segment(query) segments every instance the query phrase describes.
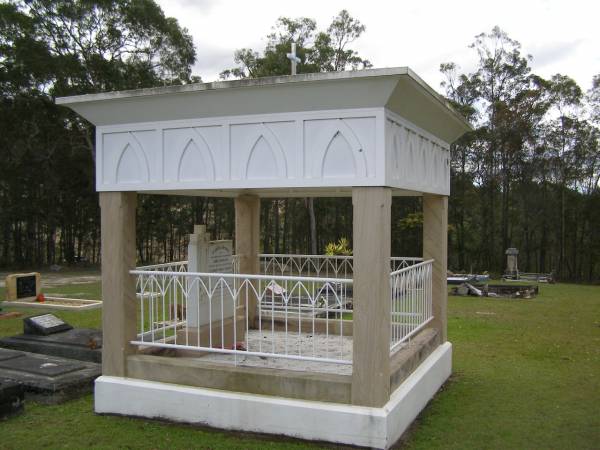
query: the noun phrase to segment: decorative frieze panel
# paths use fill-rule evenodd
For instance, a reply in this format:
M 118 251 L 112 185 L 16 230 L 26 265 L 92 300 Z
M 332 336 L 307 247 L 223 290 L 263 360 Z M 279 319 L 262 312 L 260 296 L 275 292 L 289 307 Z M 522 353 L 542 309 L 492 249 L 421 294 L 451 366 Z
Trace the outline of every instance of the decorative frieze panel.
M 99 191 L 122 190 L 151 191 L 268 189 L 305 188 L 350 188 L 354 186 L 390 186 L 405 190 L 446 194 L 449 190 L 449 156 L 448 145 L 381 107 L 355 110 L 321 111 L 232 117 L 97 127 L 97 187 Z
M 443 194 L 448 196 L 450 188 L 450 160 L 449 145 L 388 111 L 386 119 L 386 164 L 388 185 L 395 187 L 423 192 Z
M 208 119 L 99 127 L 97 131 L 97 154 L 98 190 L 156 190 L 274 188 L 336 186 L 367 185 L 379 176 L 380 183 L 384 183 L 384 173 L 376 173 L 376 117 L 383 117 L 381 108 L 355 111 L 311 112 Z
M 283 180 L 295 177 L 295 169 L 292 165 L 294 156 L 299 146 L 295 138 L 295 124 L 293 121 L 265 122 L 245 124 L 230 124 L 230 148 L 232 173 L 230 177 L 234 180 Z
M 227 157 L 223 154 L 222 137 L 222 126 L 201 126 L 200 127 L 162 128 L 162 147 L 161 152 L 163 171 L 163 182 L 171 184 L 208 183 L 227 178 Z
M 366 179 L 375 177 L 375 121 L 371 118 L 338 118 L 336 119 L 312 120 L 304 122 L 304 135 L 305 172 L 311 179 L 347 179 Z
M 161 177 L 155 172 L 159 168 L 156 160 L 155 143 L 153 138 L 157 137 L 155 130 L 140 130 L 133 132 L 128 131 L 102 134 L 100 152 L 97 151 L 97 157 L 101 163 L 102 171 L 101 178 L 104 185 L 123 185 L 148 183 Z

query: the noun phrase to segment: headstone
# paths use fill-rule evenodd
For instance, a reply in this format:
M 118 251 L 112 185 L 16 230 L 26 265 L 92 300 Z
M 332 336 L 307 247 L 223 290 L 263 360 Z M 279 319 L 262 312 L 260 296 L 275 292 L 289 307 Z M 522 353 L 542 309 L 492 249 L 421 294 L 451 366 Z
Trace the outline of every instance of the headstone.
M 46 403 L 57 403 L 92 391 L 94 379 L 101 374 L 101 364 L 85 362 L 62 358 L 25 352 L 4 349 L 0 349 L 0 380 L 19 383 L 24 390 L 27 398 Z
M 188 248 L 188 272 L 213 273 L 232 273 L 233 263 L 233 244 L 231 240 L 222 240 L 210 241 L 204 225 L 196 225 L 190 237 Z M 235 308 L 234 302 L 227 288 L 222 286 L 217 286 L 209 296 L 202 285 L 197 282 L 190 290 L 186 316 L 188 327 L 198 327 L 213 322 L 220 322 L 233 316 Z M 216 279 L 211 279 L 211 287 L 215 288 Z M 225 283 L 232 284 L 232 278 L 225 278 Z M 205 276 L 202 281 L 209 283 Z M 213 300 L 209 306 L 209 298 Z M 189 278 L 188 283 L 193 282 Z
M 44 335 L 44 336 L 72 329 L 73 327 L 52 314 L 44 314 L 42 315 L 34 316 L 23 319 L 24 327 L 24 334 Z
M 505 253 L 507 256 L 507 264 L 506 275 L 513 277 L 518 277 L 518 269 L 517 260 L 519 252 L 516 248 L 508 248 Z
M 31 272 L 33 273 L 9 274 L 6 278 L 5 282 L 6 290 L 6 301 L 34 301 L 41 292 L 41 275 L 37 272 Z

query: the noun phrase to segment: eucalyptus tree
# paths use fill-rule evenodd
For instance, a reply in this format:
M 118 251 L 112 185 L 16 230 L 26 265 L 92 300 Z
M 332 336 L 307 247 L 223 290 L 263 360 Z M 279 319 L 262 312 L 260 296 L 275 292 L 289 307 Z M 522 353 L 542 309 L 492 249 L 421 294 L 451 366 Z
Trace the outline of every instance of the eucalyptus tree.
M 290 75 L 290 62 L 287 57 L 293 41 L 296 45 L 296 52 L 302 61 L 298 69 L 298 73 L 306 73 L 353 70 L 371 67 L 371 63 L 359 55 L 355 49 L 351 48 L 351 44 L 363 34 L 365 27 L 358 19 L 352 17 L 346 10 L 342 10 L 324 31 L 317 31 L 317 25 L 315 20 L 306 17 L 294 18 L 280 17 L 267 38 L 267 44 L 262 51 L 245 48 L 237 50 L 234 54 L 235 67 L 221 71 L 222 79 L 235 78 L 252 78 L 268 76 Z M 308 217 L 310 234 L 308 251 L 314 255 L 318 250 L 318 240 L 314 198 L 309 198 L 305 200 Z M 279 236 L 279 200 L 274 201 L 275 234 Z M 269 230 L 269 211 L 265 210 L 262 214 Z M 270 237 L 268 231 L 265 235 L 265 247 L 270 250 Z M 279 238 L 275 241 L 275 247 L 279 247 Z
M 191 36 L 172 18 L 167 17 L 153 0 L 67 0 L 58 2 L 50 0 L 11 0 L 0 4 L 0 82 L 1 108 L 0 157 L 3 161 L 1 170 L 0 199 L 3 212 L 0 219 L 4 241 L 0 258 L 3 263 L 37 264 L 65 259 L 71 263 L 87 245 L 97 249 L 99 227 L 97 198 L 94 192 L 93 157 L 94 151 L 93 126 L 66 109 L 53 104 L 53 97 L 58 96 L 190 82 L 195 53 Z M 54 246 L 59 241 L 59 255 L 55 257 Z
M 547 163 L 551 180 L 558 190 L 559 199 L 559 242 L 558 273 L 564 276 L 566 262 L 565 247 L 566 225 L 565 227 L 566 191 L 579 177 L 579 171 L 584 153 L 585 144 L 582 140 L 583 125 L 578 119 L 578 113 L 582 105 L 583 92 L 574 80 L 561 74 L 555 74 L 548 83 L 549 102 L 551 118 L 544 126 L 543 145 L 544 151 L 543 155 Z
M 498 27 L 494 27 L 490 32 L 477 35 L 470 47 L 477 53 L 478 63 L 474 73 L 456 75 L 457 66 L 452 63 L 441 64 L 441 69 L 446 79 L 443 86 L 449 98 L 470 118 L 476 129 L 458 143 L 459 153 L 453 153 L 453 166 L 463 166 L 463 178 L 468 170 L 474 184 L 478 186 L 482 195 L 480 199 L 481 252 L 485 266 L 489 268 L 502 267 L 503 255 L 499 250 L 509 246 L 511 240 L 510 213 L 512 185 L 527 154 L 527 149 L 534 145 L 536 128 L 543 118 L 547 107 L 544 80 L 531 73 L 530 56 L 521 54 L 521 44 L 512 39 Z M 500 208 L 500 224 L 496 215 Z M 496 239 L 499 231 L 500 242 Z M 467 159 L 468 147 L 470 151 Z
M 596 125 L 594 126 L 600 127 L 600 74 L 598 74 L 593 77 L 592 86 L 587 94 L 587 100 L 590 110 L 590 120 Z
M 454 227 L 449 236 L 451 247 L 454 234 L 456 242 L 457 256 L 455 263 L 462 269 L 467 267 L 467 253 L 476 252 L 478 244 L 478 235 L 475 231 L 473 220 L 474 191 L 473 187 L 477 162 L 477 143 L 481 142 L 480 131 L 476 130 L 465 134 L 456 142 L 451 145 L 451 162 L 450 166 L 451 176 L 451 190 L 454 194 L 450 197 L 449 220 Z M 459 73 L 459 66 L 454 63 L 442 63 L 439 68 L 444 78 L 440 86 L 445 90 L 446 97 L 452 106 L 464 116 L 471 123 L 476 122 L 478 111 L 476 107 L 477 97 L 475 86 L 467 75 Z

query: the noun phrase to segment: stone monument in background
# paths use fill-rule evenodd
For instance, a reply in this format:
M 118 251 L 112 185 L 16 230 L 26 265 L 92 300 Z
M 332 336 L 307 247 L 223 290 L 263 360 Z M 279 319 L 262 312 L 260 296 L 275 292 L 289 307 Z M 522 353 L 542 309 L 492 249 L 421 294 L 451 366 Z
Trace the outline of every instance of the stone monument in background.
M 213 325 L 216 321 L 220 325 L 222 320 L 230 319 L 234 313 L 234 302 L 227 288 L 216 286 L 217 281 L 216 277 L 210 280 L 211 297 L 212 301 L 209 306 L 209 297 L 206 291 L 209 287 L 209 281 L 207 277 L 201 277 L 206 286 L 199 284 L 199 279 L 195 279 L 196 283 L 190 287 L 187 306 L 187 322 L 189 327 L 203 326 L 212 321 Z M 195 225 L 193 234 L 190 234 L 188 249 L 188 272 L 213 273 L 232 273 L 233 261 L 233 240 L 220 240 L 210 241 L 204 225 Z M 226 279 L 227 283 L 232 284 L 232 279 Z
M 504 252 L 507 256 L 507 266 L 505 276 L 510 277 L 518 278 L 518 273 L 519 275 L 517 260 L 519 252 L 516 248 L 509 248 Z

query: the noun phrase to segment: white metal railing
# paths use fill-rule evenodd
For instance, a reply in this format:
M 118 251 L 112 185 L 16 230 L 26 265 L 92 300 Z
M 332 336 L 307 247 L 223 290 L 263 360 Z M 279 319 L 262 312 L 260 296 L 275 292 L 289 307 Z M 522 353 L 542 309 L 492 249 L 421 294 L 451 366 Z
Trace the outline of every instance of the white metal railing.
M 261 273 L 265 275 L 284 275 L 318 277 L 352 278 L 353 274 L 353 256 L 311 255 L 286 254 L 259 254 Z M 390 260 L 390 270 L 395 271 L 421 262 L 424 259 L 417 257 L 392 257 Z
M 344 321 L 344 315 L 352 312 L 347 292 L 351 290 L 352 279 L 213 273 L 179 272 L 141 268 L 130 272 L 137 277 L 138 294 L 140 313 L 138 318 L 139 332 L 136 340 L 131 343 L 143 347 L 158 347 L 192 351 L 250 356 L 288 358 L 344 364 L 351 364 L 352 354 L 351 340 L 345 335 L 351 335 L 351 326 Z
M 419 263 L 423 261 L 423 257 L 390 257 L 390 271 L 394 272 L 399 270 Z
M 429 260 L 394 271 L 390 275 L 391 299 L 391 328 L 390 351 L 392 353 L 399 349 L 403 343 L 420 331 L 428 323 L 433 319 L 432 302 L 432 266 L 433 260 Z
M 232 255 L 232 273 L 235 274 L 239 274 L 240 260 L 240 259 L 239 255 Z
M 136 267 L 136 270 L 153 271 L 179 272 L 187 272 L 188 261 L 179 261 L 177 262 L 171 262 L 159 264 L 148 265 L 144 266 Z

